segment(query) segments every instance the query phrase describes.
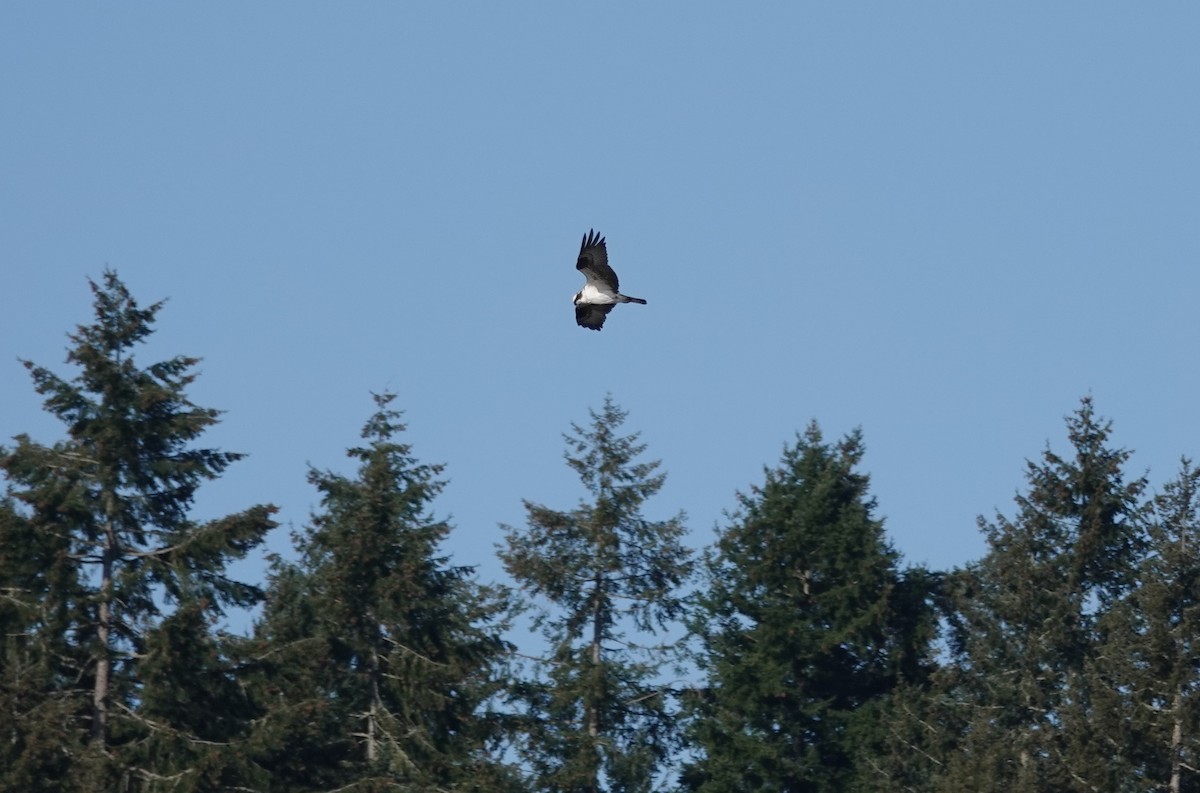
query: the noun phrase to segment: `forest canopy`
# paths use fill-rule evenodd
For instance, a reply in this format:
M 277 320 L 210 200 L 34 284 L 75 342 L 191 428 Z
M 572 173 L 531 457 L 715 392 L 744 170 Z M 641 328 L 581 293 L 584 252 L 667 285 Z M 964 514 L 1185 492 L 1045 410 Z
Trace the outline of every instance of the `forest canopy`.
M 1185 456 L 1171 479 L 1157 484 L 1127 471 L 1130 452 L 1112 444 L 1112 425 L 1087 396 L 1065 420 L 1065 436 L 1026 461 L 1025 483 L 1009 509 L 979 520 L 983 557 L 951 570 L 905 564 L 890 542 L 865 470 L 862 432 L 828 439 L 815 421 L 785 443 L 782 454 L 738 499 L 708 548 L 689 546 L 684 505 L 667 505 L 668 519 L 650 519 L 668 474 L 610 395 L 564 435 L 566 463 L 580 481 L 578 504 L 524 503 L 526 524 L 504 527 L 498 555 L 509 578 L 486 583 L 442 548 L 454 528 L 442 503 L 444 464 L 423 462 L 408 442 L 394 393 L 378 393 L 358 439 L 347 439 L 351 473 L 309 468 L 319 505 L 292 538 L 294 554 L 271 557 L 261 580 L 238 580 L 230 565 L 262 550 L 278 508 L 265 502 L 207 521 L 194 517 L 195 494 L 204 483 L 235 474 L 241 454 L 208 447 L 203 439 L 222 414 L 190 401 L 198 359 L 182 355 L 148 363 L 139 356 L 164 304 L 141 306 L 111 269 L 91 285 L 95 316 L 69 335 L 66 376 L 35 362 L 22 362 L 62 437 L 46 443 L 21 433 L 0 449 L 0 791 L 705 791 L 1200 791 L 1200 470 Z M 224 615 L 248 608 L 258 616 L 244 635 L 222 631 Z

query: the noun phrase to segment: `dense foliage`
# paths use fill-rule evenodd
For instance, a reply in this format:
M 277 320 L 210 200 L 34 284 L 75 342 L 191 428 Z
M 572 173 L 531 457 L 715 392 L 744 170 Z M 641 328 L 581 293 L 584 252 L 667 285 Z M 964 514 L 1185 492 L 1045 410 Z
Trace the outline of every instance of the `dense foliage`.
M 359 442 L 347 450 L 354 471 L 309 470 L 320 506 L 293 536 L 294 555 L 271 558 L 265 582 L 239 582 L 228 572 L 275 528 L 269 504 L 201 522 L 191 514 L 196 491 L 240 458 L 200 443 L 221 415 L 188 399 L 197 359 L 182 356 L 147 364 L 139 358 L 162 304 L 141 308 L 112 271 L 92 286 L 96 316 L 69 336 L 70 377 L 24 362 L 47 411 L 63 423 L 62 439 L 48 445 L 19 434 L 0 456 L 0 791 L 542 791 L 560 793 L 679 791 L 1200 791 L 1200 471 L 1188 458 L 1160 489 L 1126 470 L 1130 452 L 1111 445 L 1112 427 L 1086 398 L 1066 420 L 1066 439 L 1031 459 L 1011 513 L 980 520 L 987 552 L 958 570 L 903 567 L 876 512 L 858 431 L 831 443 L 812 423 L 745 493 L 696 564 L 681 512 L 656 502 L 666 478 L 611 397 L 566 436 L 566 462 L 579 477 L 584 497 L 565 510 L 526 500 L 527 525 L 508 528 L 498 553 L 511 580 L 488 586 L 440 550 L 453 526 L 435 516 L 443 467 L 421 462 L 406 443 L 392 394 L 378 395 Z M 228 610 L 262 607 L 250 636 L 217 630 Z
M 920 681 L 927 674 L 933 618 L 927 598 L 929 579 L 922 569 L 900 571 L 868 492 L 868 478 L 857 470 L 864 449 L 858 432 L 835 444 L 826 443 L 815 423 L 785 451 L 779 467 L 765 472 L 765 482 L 740 498 L 742 508 L 720 535 L 707 560 L 707 579 L 691 621 L 699 646 L 697 665 L 706 675 L 706 685 L 696 698 L 688 728 L 699 756 L 683 773 L 686 789 L 709 792 L 802 790 L 845 791 L 854 789 L 879 741 L 872 733 L 890 694 L 904 681 Z
M 642 505 L 660 490 L 665 480 L 657 461 L 637 461 L 645 449 L 636 436 L 618 434 L 627 414 L 606 397 L 602 411 L 592 414 L 590 427 L 573 426 L 566 457 L 591 499 L 570 511 L 558 511 L 527 501 L 528 527 L 508 529 L 500 555 L 509 573 L 535 601 L 535 627 L 540 629 L 548 647 L 546 657 L 538 659 L 530 676 L 512 680 L 512 697 L 522 715 L 518 753 L 528 771 L 527 788 L 552 793 L 597 793 L 602 790 L 652 791 L 660 768 L 670 760 L 675 738 L 667 688 L 659 678 L 666 656 L 654 636 L 668 630 L 684 609 L 679 592 L 691 572 L 690 551 L 681 543 L 685 530 L 682 514 L 656 522 L 643 517 Z

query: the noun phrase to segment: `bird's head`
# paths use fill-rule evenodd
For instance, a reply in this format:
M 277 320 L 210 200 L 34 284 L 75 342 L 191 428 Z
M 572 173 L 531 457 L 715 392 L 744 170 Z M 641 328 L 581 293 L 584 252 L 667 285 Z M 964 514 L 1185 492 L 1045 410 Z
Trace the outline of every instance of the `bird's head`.
M 581 291 L 574 294 L 573 298 L 573 302 L 576 306 L 580 302 L 582 295 L 582 291 Z

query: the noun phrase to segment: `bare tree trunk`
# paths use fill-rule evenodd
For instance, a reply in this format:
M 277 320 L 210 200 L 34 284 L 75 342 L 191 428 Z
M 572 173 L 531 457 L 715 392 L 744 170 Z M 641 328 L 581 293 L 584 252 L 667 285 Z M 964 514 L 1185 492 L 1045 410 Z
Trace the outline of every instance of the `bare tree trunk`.
M 98 608 L 97 640 L 98 652 L 93 693 L 93 716 L 91 736 L 92 743 L 102 746 L 106 745 L 110 681 L 112 660 L 111 653 L 112 629 L 114 617 L 112 588 L 113 584 L 113 570 L 117 553 L 115 532 L 111 518 L 105 527 L 105 543 L 101 559 L 100 598 Z
M 379 675 L 380 665 L 377 651 L 372 649 L 369 660 L 370 688 L 370 704 L 368 712 L 367 739 L 367 760 L 373 764 L 379 757 L 377 729 L 377 721 L 380 708 Z
M 592 769 L 592 777 L 588 783 L 588 790 L 596 792 L 600 791 L 599 768 L 600 762 L 598 741 L 599 737 L 599 701 L 590 691 L 585 706 L 588 734 L 592 739 L 590 748 L 595 763 Z M 602 595 L 604 582 L 602 574 L 598 574 L 595 581 L 591 646 L 591 659 L 595 669 L 599 669 L 602 659 L 601 647 L 603 632 L 603 624 Z
M 601 662 L 601 647 L 602 625 L 601 599 L 599 593 L 600 583 L 598 579 L 596 593 L 593 606 L 593 634 L 591 638 L 591 659 L 594 666 L 598 668 Z M 588 721 L 587 730 L 590 737 L 597 738 L 599 734 L 597 709 L 594 701 L 587 702 Z
M 1171 775 L 1169 785 L 1170 793 L 1181 793 L 1181 769 L 1182 763 L 1181 758 L 1183 738 L 1182 733 L 1182 693 L 1177 690 L 1173 700 L 1173 726 L 1171 742 Z

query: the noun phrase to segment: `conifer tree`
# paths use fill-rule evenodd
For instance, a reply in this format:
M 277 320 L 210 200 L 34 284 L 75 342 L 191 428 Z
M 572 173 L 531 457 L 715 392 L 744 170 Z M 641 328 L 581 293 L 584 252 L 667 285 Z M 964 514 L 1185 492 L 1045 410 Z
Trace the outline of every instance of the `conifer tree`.
M 691 573 L 690 551 L 681 543 L 685 530 L 682 513 L 663 521 L 646 519 L 642 506 L 662 488 L 665 478 L 657 461 L 638 461 L 645 449 L 637 434 L 620 435 L 627 413 L 607 397 L 600 412 L 591 411 L 589 427 L 573 426 L 567 437 L 566 463 L 577 473 L 590 498 L 568 512 L 525 501 L 529 525 L 522 529 L 506 527 L 506 545 L 499 553 L 509 573 L 533 601 L 534 621 L 549 649 L 530 677 L 515 684 L 512 695 L 523 715 L 525 735 L 517 750 L 531 775 L 527 783 L 532 790 L 562 793 L 653 790 L 656 775 L 675 747 L 671 708 L 660 673 L 666 658 L 655 636 L 671 628 L 682 612 L 680 590 Z
M 682 774 L 683 789 L 712 793 L 742 791 L 840 791 L 883 788 L 866 761 L 879 742 L 878 710 L 901 681 L 923 677 L 929 661 L 931 611 L 928 602 L 929 577 L 921 569 L 899 572 L 896 552 L 888 544 L 868 490 L 869 478 L 857 470 L 864 451 L 858 431 L 835 444 L 827 443 L 813 423 L 794 445 L 786 447 L 778 467 L 765 470 L 765 483 L 740 496 L 740 508 L 706 560 L 707 578 L 691 623 L 699 645 L 698 663 L 707 680 L 692 709 L 688 738 L 699 755 Z
M 452 565 L 439 549 L 451 526 L 431 515 L 430 506 L 445 485 L 438 478 L 444 466 L 419 463 L 398 436 L 404 429 L 390 393 L 376 396 L 376 411 L 363 428 L 364 445 L 347 450 L 359 467 L 353 478 L 329 471 L 310 470 L 309 479 L 321 494 L 321 508 L 297 539 L 300 563 L 275 565 L 267 610 L 258 633 L 271 658 L 262 681 L 262 700 L 268 712 L 260 736 L 274 780 L 287 790 L 503 790 L 506 772 L 488 754 L 495 726 L 485 711 L 496 687 L 493 670 L 508 649 L 500 637 L 502 602 L 472 580 L 473 568 Z
M 18 790 L 36 793 L 60 790 L 72 758 L 82 751 L 85 736 L 79 727 L 87 713 L 72 692 L 71 673 L 75 664 L 63 663 L 71 654 L 66 637 L 70 622 L 67 612 L 74 586 L 74 566 L 68 562 L 69 548 L 64 534 L 38 530 L 9 497 L 0 499 L 0 790 Z
M 1123 469 L 1130 452 L 1110 447 L 1111 424 L 1096 416 L 1090 398 L 1066 421 L 1073 454 L 1062 457 L 1048 448 L 1040 461 L 1027 463 L 1028 493 L 1017 495 L 1017 516 L 980 522 L 989 547 L 984 558 L 952 577 L 955 663 L 946 670 L 936 695 L 946 715 L 940 722 L 955 725 L 959 733 L 951 751 L 940 757 L 933 775 L 937 790 L 1019 791 L 1113 791 L 1139 789 L 1130 744 L 1114 741 L 1108 717 L 1118 705 L 1095 668 L 1103 643 L 1099 626 L 1135 585 L 1142 536 L 1144 478 L 1126 481 Z
M 1134 777 L 1146 786 L 1175 793 L 1200 790 L 1200 528 L 1200 469 L 1184 458 L 1179 473 L 1152 502 L 1152 512 L 1147 524 L 1148 549 L 1138 568 L 1134 591 L 1099 621 L 1100 646 L 1087 671 L 1097 677 L 1096 686 L 1106 698 L 1095 717 L 1107 740 L 1120 746 Z
M 218 420 L 219 411 L 197 407 L 185 395 L 198 359 L 180 356 L 141 367 L 134 352 L 151 334 L 160 303 L 141 309 L 114 272 L 106 271 L 101 283 L 92 282 L 96 320 L 71 334 L 67 362 L 79 368 L 75 377 L 65 380 L 44 367 L 25 361 L 47 410 L 65 423 L 66 438 L 46 447 L 23 435 L 0 458 L 31 536 L 40 537 L 43 570 L 32 577 L 41 590 L 43 610 L 31 628 L 41 646 L 50 647 L 52 698 L 57 704 L 65 737 L 85 732 L 89 751 L 76 753 L 66 742 L 68 773 L 60 788 L 109 789 L 154 780 L 157 771 L 134 763 L 133 743 L 158 727 L 137 714 L 143 692 L 141 670 L 147 637 L 162 616 L 163 603 L 192 603 L 212 617 L 228 606 L 245 607 L 257 602 L 259 590 L 226 577 L 225 565 L 255 547 L 272 526 L 271 507 L 261 506 L 201 525 L 188 518 L 198 485 L 219 475 L 241 455 L 195 447 L 194 442 Z
M 148 728 L 145 737 L 127 751 L 145 777 L 144 790 L 177 793 L 214 793 L 235 790 L 270 790 L 270 777 L 257 762 L 250 740 L 252 724 L 262 715 L 246 691 L 247 677 L 233 658 L 243 640 L 213 633 L 213 623 L 202 601 L 192 599 L 183 602 L 148 633 L 140 673 L 142 684 L 136 718 Z

